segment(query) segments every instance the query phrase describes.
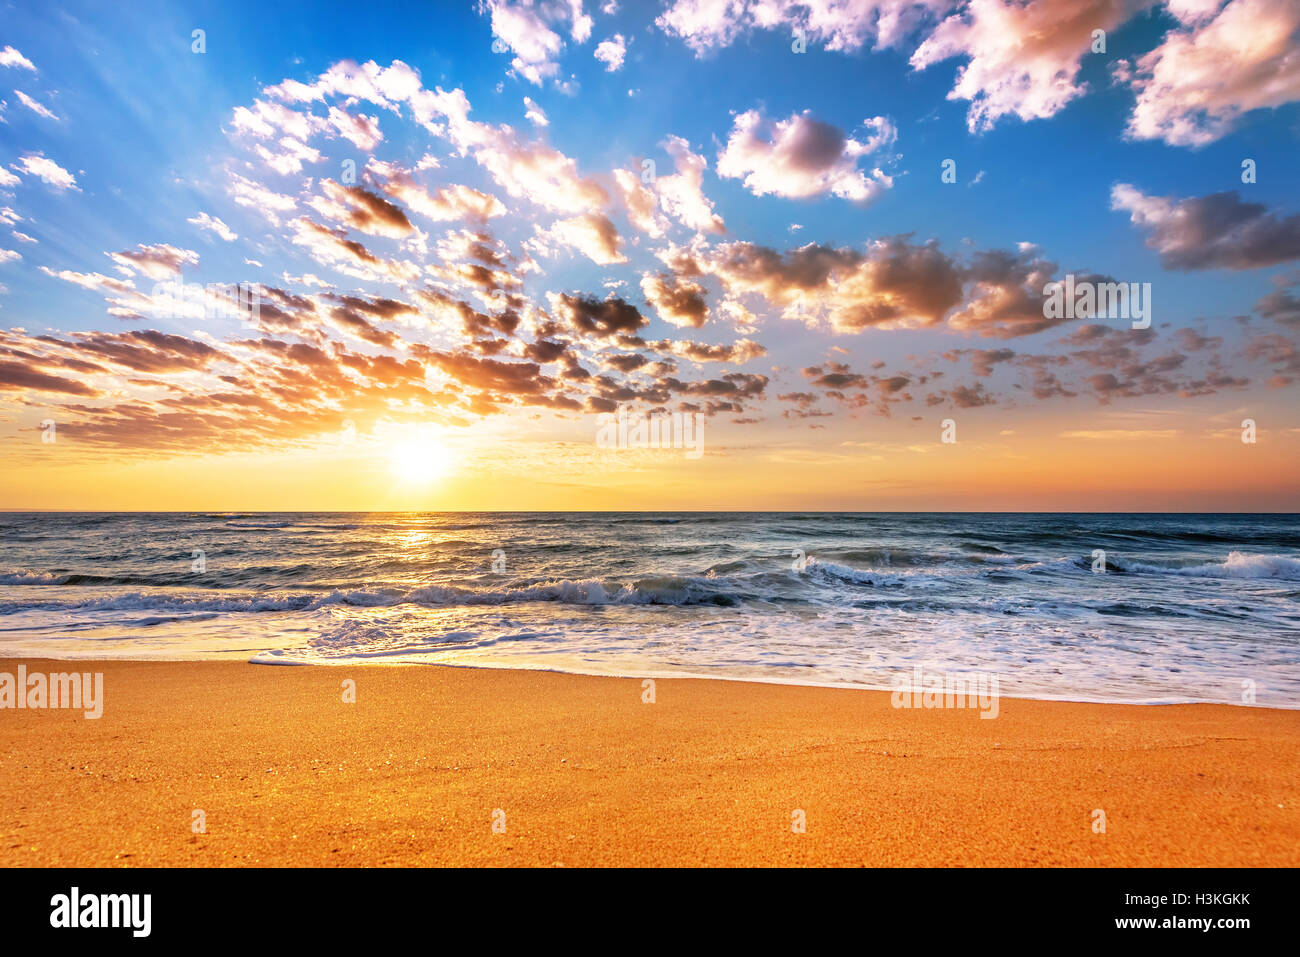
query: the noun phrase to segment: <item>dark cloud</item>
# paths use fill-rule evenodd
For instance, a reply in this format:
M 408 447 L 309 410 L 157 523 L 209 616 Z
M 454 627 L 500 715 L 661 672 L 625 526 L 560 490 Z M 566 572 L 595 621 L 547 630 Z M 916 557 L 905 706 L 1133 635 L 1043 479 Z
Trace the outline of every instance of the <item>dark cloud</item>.
M 1112 189 L 1112 207 L 1129 212 L 1133 223 L 1147 234 L 1146 245 L 1159 253 L 1162 264 L 1168 269 L 1193 270 L 1213 268 L 1250 269 L 1273 265 L 1300 258 L 1300 213 L 1280 218 L 1260 203 L 1243 202 L 1236 190 L 1180 200 L 1166 197 L 1147 196 L 1128 184 L 1119 184 Z

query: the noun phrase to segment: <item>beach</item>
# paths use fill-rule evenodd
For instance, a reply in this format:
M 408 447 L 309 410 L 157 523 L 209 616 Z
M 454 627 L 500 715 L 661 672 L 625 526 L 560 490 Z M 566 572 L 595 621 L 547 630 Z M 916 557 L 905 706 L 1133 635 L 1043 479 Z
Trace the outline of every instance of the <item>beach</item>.
M 1298 866 L 1300 856 L 1300 711 L 1215 704 L 1129 705 L 1002 698 L 992 721 L 971 709 L 895 709 L 888 692 L 704 679 L 659 678 L 650 704 L 642 680 L 505 669 L 380 665 L 274 667 L 231 661 L 66 661 L 0 658 L 0 672 L 103 672 L 103 715 L 95 720 L 74 709 L 0 710 L 0 864 L 7 866 L 657 866 L 661 865 L 1010 866 Z

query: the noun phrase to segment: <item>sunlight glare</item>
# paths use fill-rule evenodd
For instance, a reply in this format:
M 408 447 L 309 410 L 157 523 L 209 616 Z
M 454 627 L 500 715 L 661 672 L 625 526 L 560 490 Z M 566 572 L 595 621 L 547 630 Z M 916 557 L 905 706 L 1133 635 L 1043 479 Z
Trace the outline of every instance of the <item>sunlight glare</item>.
M 393 474 L 403 482 L 425 484 L 440 478 L 449 471 L 452 457 L 449 450 L 438 436 L 428 435 L 405 440 L 394 447 L 390 454 L 390 463 Z

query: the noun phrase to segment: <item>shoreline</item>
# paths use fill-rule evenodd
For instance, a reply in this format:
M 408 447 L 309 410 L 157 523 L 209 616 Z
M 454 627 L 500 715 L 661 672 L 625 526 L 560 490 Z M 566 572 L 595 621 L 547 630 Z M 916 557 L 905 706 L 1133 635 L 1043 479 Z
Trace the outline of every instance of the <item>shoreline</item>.
M 84 662 L 110 664 L 114 663 L 191 664 L 248 664 L 256 667 L 281 668 L 319 667 L 331 669 L 347 667 L 374 668 L 423 668 L 427 667 L 495 671 L 514 671 L 633 681 L 654 680 L 721 682 L 892 694 L 895 688 L 845 682 L 822 682 L 743 675 L 704 674 L 693 672 L 620 672 L 586 671 L 553 667 L 533 667 L 516 662 L 507 664 L 398 660 L 387 660 L 382 656 L 366 658 L 305 660 L 256 660 L 270 652 L 257 652 L 251 658 L 243 659 L 233 654 L 188 658 L 171 656 L 98 658 L 92 657 L 0 656 L 0 672 L 7 661 L 19 662 L 34 661 L 71 663 Z M 1247 705 L 1225 700 L 1170 698 L 1148 699 L 1123 699 L 1076 696 L 1037 696 L 1021 694 L 999 693 L 997 699 L 1087 705 L 1114 705 L 1132 707 L 1165 707 L 1181 705 L 1215 705 L 1252 710 L 1300 712 L 1300 701 L 1293 705 Z
M 0 866 L 332 866 L 457 865 L 1298 866 L 1300 856 L 1300 711 L 1210 703 L 1150 706 L 1001 697 L 998 718 L 984 721 L 967 709 L 896 709 L 889 691 L 691 677 L 654 678 L 655 702 L 644 703 L 643 679 L 508 668 L 351 663 L 323 668 L 258 666 L 245 662 L 76 659 L 106 676 L 102 718 L 65 710 L 0 710 Z M 71 659 L 0 659 L 0 671 L 67 672 Z M 355 680 L 355 704 L 342 701 L 343 681 Z M 195 811 L 203 811 L 206 831 L 193 831 Z M 1105 833 L 1095 833 L 1098 810 L 1105 814 Z M 791 830 L 799 810 L 807 831 Z M 499 811 L 506 831 L 492 831 Z

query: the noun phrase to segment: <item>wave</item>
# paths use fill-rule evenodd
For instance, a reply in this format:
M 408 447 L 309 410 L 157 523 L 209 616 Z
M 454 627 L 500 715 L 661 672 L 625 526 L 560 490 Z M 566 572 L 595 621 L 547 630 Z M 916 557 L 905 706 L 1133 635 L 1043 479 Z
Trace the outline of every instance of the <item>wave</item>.
M 1218 563 L 1213 562 L 1187 566 L 1166 566 L 1137 562 L 1130 562 L 1123 570 L 1136 572 L 1210 578 L 1255 579 L 1271 579 L 1291 581 L 1300 581 L 1300 559 L 1274 554 L 1250 555 L 1237 551 L 1232 551 L 1224 562 Z
M 806 570 L 835 582 L 848 583 L 859 585 L 889 587 L 902 587 L 908 584 L 921 584 L 938 581 L 927 576 L 900 572 L 888 573 L 871 570 L 864 570 L 808 556 Z
M 202 611 L 238 613 L 312 611 L 334 605 L 365 607 L 388 607 L 405 604 L 439 607 L 466 605 L 499 605 L 527 602 L 550 602 L 579 605 L 734 605 L 747 596 L 720 588 L 718 580 L 692 577 L 659 577 L 621 583 L 597 579 L 562 579 L 503 589 L 474 589 L 451 585 L 430 585 L 408 588 L 334 589 L 326 593 L 204 594 L 174 594 L 146 592 L 107 595 L 76 601 L 0 603 L 0 613 L 31 610 L 119 611 L 123 610 Z
M 60 585 L 65 584 L 70 576 L 66 575 L 57 575 L 49 573 L 35 573 L 23 571 L 19 571 L 0 575 L 0 585 Z

